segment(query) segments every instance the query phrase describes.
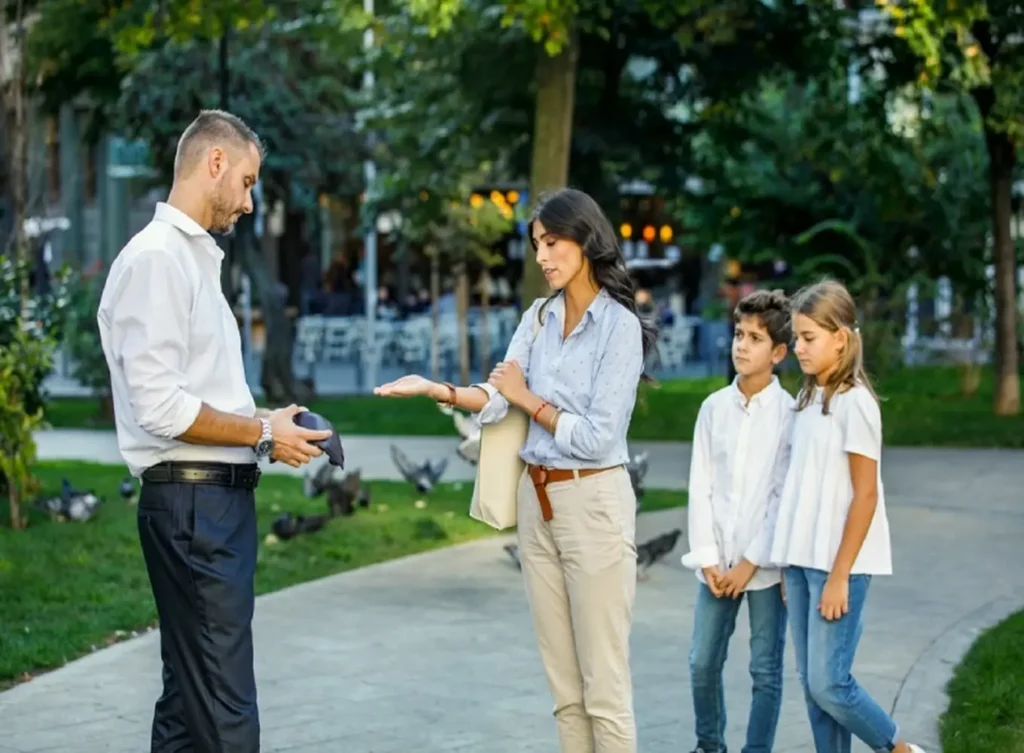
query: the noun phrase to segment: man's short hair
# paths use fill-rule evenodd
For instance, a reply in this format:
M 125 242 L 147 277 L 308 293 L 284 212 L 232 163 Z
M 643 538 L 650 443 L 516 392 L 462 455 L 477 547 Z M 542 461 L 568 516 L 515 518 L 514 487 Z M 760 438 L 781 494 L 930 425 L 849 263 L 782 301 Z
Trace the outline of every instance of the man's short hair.
M 241 146 L 255 145 L 262 161 L 265 155 L 264 145 L 256 133 L 237 116 L 222 110 L 210 109 L 201 111 L 180 137 L 177 148 L 174 165 L 174 176 L 190 173 L 200 156 L 204 153 L 205 149 L 218 142 L 232 141 Z
M 773 345 L 785 344 L 789 345 L 792 339 L 792 320 L 789 300 L 782 290 L 758 290 L 746 296 L 737 303 L 734 312 L 734 322 L 739 323 L 741 317 L 756 317 L 768 333 Z

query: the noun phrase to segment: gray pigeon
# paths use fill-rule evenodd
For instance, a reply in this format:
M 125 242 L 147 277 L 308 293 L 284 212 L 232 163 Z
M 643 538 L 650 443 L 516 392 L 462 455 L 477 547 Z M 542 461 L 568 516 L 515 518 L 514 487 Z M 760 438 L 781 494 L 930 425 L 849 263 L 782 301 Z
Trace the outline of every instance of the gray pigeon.
M 103 500 L 95 494 L 93 490 L 83 491 L 74 489 L 65 477 L 62 481 L 61 493 L 57 496 L 40 500 L 34 504 L 37 508 L 58 520 L 68 520 L 83 523 L 91 519 L 96 513 Z
M 124 501 L 128 503 L 133 503 L 136 495 L 136 489 L 135 484 L 131 476 L 124 477 L 119 486 L 119 494 Z
M 390 450 L 392 459 L 404 479 L 415 486 L 420 493 L 427 494 L 433 489 L 446 469 L 448 462 L 448 458 L 442 458 L 436 462 L 426 461 L 421 465 L 415 466 L 410 460 L 396 445 L 392 444 Z
M 640 512 L 641 501 L 645 491 L 644 480 L 647 474 L 649 468 L 648 453 L 644 452 L 633 457 L 627 462 L 626 466 L 634 493 L 636 498 L 636 504 L 637 512 Z
M 449 406 L 438 406 L 442 412 L 452 417 L 455 428 L 459 435 L 461 440 L 456 451 L 461 458 L 471 465 L 476 466 L 479 460 L 481 432 L 482 427 L 477 416 L 473 414 L 466 414 L 453 409 Z
M 648 570 L 653 564 L 662 559 L 674 549 L 682 532 L 679 528 L 660 535 L 637 546 L 637 570 L 638 580 L 646 580 Z

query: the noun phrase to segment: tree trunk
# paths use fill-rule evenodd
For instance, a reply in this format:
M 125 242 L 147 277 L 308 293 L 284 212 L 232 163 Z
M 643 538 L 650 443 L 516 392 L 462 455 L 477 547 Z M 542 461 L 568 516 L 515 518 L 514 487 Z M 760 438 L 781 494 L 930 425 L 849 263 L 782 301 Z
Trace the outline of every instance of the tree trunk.
M 254 213 L 241 217 L 236 225 L 235 248 L 239 255 L 242 268 L 251 280 L 254 299 L 258 299 L 265 327 L 265 344 L 262 362 L 260 382 L 264 392 L 263 402 L 270 408 L 282 407 L 292 403 L 300 405 L 308 403 L 314 395 L 313 380 L 296 380 L 293 366 L 293 333 L 285 312 L 287 293 L 285 286 L 271 276 L 256 236 L 255 237 Z
M 468 317 L 469 289 L 467 266 L 465 262 L 459 262 L 455 268 L 457 330 L 460 374 L 460 384 L 467 385 L 470 381 L 470 363 L 468 329 Z
M 7 486 L 9 504 L 10 522 L 12 529 L 17 530 L 23 528 L 23 521 L 21 516 L 19 492 L 16 484 L 12 481 L 8 481 Z
M 105 424 L 115 421 L 115 416 L 112 396 L 109 392 L 105 392 L 99 396 L 98 413 L 97 418 L 100 423 Z
M 1015 155 L 1014 147 L 1007 134 L 986 128 L 985 134 L 990 162 L 990 197 L 993 227 L 993 255 L 995 270 L 995 336 L 994 341 L 995 388 L 993 409 L 996 415 L 1017 415 L 1020 411 L 1019 367 L 1017 345 L 1016 268 L 1014 241 L 1011 236 L 1011 189 Z
M 960 391 L 962 396 L 967 398 L 974 397 L 980 387 L 981 375 L 981 367 L 978 350 L 974 339 L 975 317 L 970 309 L 968 300 L 964 295 L 957 293 L 954 300 L 954 306 L 951 323 L 952 337 L 966 344 L 955 355 L 960 378 Z
M 480 279 L 481 310 L 479 322 L 479 331 L 478 346 L 480 350 L 480 367 L 481 379 L 486 380 L 490 373 L 490 353 L 491 347 L 489 335 L 489 299 L 491 279 L 489 269 L 484 265 Z
M 440 265 L 437 250 L 433 249 L 430 256 L 430 289 L 431 311 L 430 360 L 430 367 L 431 379 L 436 382 L 440 380 L 440 329 L 438 300 L 440 296 Z
M 15 51 L 16 61 L 14 73 L 10 84 L 13 89 L 14 126 L 12 164 L 12 183 L 14 247 L 14 258 L 19 261 L 28 259 L 29 251 L 24 229 L 27 210 L 27 159 L 28 151 L 25 117 L 25 88 L 23 2 L 19 0 L 17 4 L 15 36 L 17 40 Z M 23 311 L 27 305 L 29 293 L 28 287 L 29 281 L 26 275 L 20 282 L 20 291 Z
M 542 46 L 538 47 L 538 59 L 535 74 L 537 88 L 530 183 L 530 202 L 536 202 L 544 192 L 568 186 L 571 141 L 579 50 L 578 34 L 572 27 L 567 43 L 557 56 L 551 57 Z M 523 283 L 521 301 L 524 310 L 535 300 L 548 294 L 549 289 L 539 268 L 528 249 L 524 262 Z

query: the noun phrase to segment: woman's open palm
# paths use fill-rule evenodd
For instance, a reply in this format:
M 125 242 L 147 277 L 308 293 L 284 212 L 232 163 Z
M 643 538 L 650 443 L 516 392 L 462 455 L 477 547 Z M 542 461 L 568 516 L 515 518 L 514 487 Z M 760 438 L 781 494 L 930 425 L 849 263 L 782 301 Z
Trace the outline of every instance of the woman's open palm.
M 429 395 L 430 391 L 435 383 L 419 375 L 407 375 L 396 380 L 374 388 L 374 395 L 389 397 L 411 397 L 425 395 Z

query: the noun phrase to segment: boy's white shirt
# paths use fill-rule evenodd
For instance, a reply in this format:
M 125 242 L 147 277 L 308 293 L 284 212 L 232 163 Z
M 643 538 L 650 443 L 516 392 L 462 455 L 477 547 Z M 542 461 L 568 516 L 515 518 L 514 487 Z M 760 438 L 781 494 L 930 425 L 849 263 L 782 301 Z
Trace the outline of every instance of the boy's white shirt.
M 778 503 L 789 464 L 790 437 L 794 416 L 794 400 L 773 375 L 772 382 L 748 401 L 738 387 L 738 380 L 707 397 L 700 408 L 695 428 L 689 477 L 688 528 L 689 552 L 682 557 L 682 565 L 695 571 L 699 581 L 704 582 L 703 567 L 718 566 L 723 573 L 744 558 L 759 567 L 745 590 L 759 590 L 773 586 L 781 580 L 781 571 L 770 566 L 769 558 Z
M 853 492 L 849 463 L 849 454 L 859 454 L 877 461 L 877 506 L 867 534 L 852 568 L 851 574 L 888 575 L 892 573 L 892 552 L 884 489 L 881 473 L 882 434 L 881 412 L 878 402 L 865 386 L 860 385 L 832 396 L 829 415 L 822 415 L 822 390 L 817 388 L 810 404 L 795 416 L 792 445 L 792 467 L 783 486 L 769 559 L 778 566 L 797 566 L 830 572 L 841 541 Z

